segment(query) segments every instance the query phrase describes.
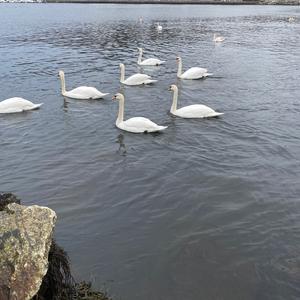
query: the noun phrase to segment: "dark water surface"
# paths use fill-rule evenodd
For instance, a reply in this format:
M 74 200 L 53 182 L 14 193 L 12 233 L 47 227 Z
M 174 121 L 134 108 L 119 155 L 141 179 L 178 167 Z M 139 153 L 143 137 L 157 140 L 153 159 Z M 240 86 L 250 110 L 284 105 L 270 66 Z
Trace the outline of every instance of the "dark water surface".
M 243 300 L 253 299 L 276 300 L 300 299 L 300 145 L 300 7 L 234 6 L 67 5 L 10 5 L 0 4 L 0 100 L 17 95 L 44 105 L 39 111 L 0 116 L 0 190 L 14 192 L 27 204 L 47 205 L 58 213 L 56 239 L 70 254 L 76 278 L 93 281 L 96 287 L 106 286 L 115 299 L 134 300 L 208 300 L 212 299 Z M 57 74 L 60 68 L 66 72 L 67 89 L 83 84 L 99 87 L 100 91 L 114 93 L 122 90 L 126 96 L 126 116 L 144 116 L 170 128 L 160 135 L 136 135 L 122 132 L 114 126 L 118 107 L 109 97 L 100 101 L 64 101 L 60 94 L 60 86 Z M 160 81 L 148 87 L 120 87 L 118 63 L 123 62 L 127 65 L 127 75 L 140 70 L 136 64 L 138 46 L 145 47 L 145 57 L 155 56 L 167 62 L 165 66 L 142 70 Z M 171 104 L 171 95 L 167 90 L 168 84 L 178 83 L 180 90 L 180 106 L 201 102 L 225 113 L 222 118 L 207 120 L 186 120 L 172 117 L 168 114 Z M 215 74 L 211 79 L 177 82 L 175 56 L 182 55 L 184 67 L 200 65 Z M 222 45 L 214 45 L 211 38 L 216 31 L 227 38 Z M 162 33 L 156 33 L 155 24 L 158 20 L 164 28 Z M 298 17 L 292 24 L 287 21 L 290 15 Z M 138 24 L 138 16 L 143 16 L 144 24 Z

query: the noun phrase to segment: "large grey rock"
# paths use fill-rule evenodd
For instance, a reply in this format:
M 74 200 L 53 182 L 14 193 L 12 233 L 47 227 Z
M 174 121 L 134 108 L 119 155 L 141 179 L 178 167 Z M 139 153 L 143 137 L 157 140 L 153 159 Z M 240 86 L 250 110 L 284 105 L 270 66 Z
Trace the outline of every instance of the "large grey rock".
M 0 211 L 0 300 L 27 300 L 32 298 L 38 291 L 43 278 L 47 271 L 48 265 L 48 255 L 52 239 L 53 231 L 56 219 L 56 215 L 54 211 L 48 208 L 35 205 L 26 207 L 15 203 L 11 203 L 6 206 L 3 211 Z

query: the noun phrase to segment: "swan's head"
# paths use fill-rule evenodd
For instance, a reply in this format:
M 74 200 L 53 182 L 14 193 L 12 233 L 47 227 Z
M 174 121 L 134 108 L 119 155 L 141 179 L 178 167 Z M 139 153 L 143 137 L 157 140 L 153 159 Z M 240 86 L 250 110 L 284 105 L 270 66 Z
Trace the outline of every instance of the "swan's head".
M 176 85 L 170 85 L 168 89 L 168 91 L 174 91 L 172 92 L 177 91 L 178 91 L 178 89 Z
M 143 52 L 143 48 L 138 48 L 140 47 L 136 48 L 140 51 L 138 52 Z
M 123 100 L 124 102 L 124 98 L 123 94 L 119 93 L 115 94 L 112 98 L 112 100 Z
M 58 74 L 60 78 L 61 77 L 64 77 L 64 73 L 61 69 Z
M 119 65 L 120 69 L 124 69 L 125 67 L 123 63 L 120 63 Z
M 177 56 L 176 58 L 176 62 L 179 63 L 181 61 L 181 57 Z

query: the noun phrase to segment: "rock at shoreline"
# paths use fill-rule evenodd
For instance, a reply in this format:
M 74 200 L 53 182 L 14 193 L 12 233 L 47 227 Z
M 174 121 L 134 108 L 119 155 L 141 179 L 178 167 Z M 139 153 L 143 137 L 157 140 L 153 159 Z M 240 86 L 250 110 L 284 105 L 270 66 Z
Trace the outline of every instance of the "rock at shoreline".
M 35 205 L 26 207 L 12 202 L 16 202 L 16 199 L 5 198 L 3 194 L 0 194 L 0 206 L 2 211 L 0 211 L 0 300 L 29 300 L 37 293 L 48 268 L 48 255 L 52 240 L 53 231 L 56 219 L 56 215 L 54 211 L 48 208 Z M 6 200 L 9 204 L 6 206 L 2 205 Z

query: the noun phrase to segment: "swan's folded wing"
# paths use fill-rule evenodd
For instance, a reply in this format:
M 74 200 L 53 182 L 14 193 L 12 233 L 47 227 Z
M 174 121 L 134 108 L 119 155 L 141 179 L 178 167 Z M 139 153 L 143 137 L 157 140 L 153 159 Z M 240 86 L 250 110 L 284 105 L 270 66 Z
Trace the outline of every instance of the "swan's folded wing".
M 43 104 L 35 104 L 30 101 L 27 100 L 19 97 L 13 97 L 0 102 L 0 113 L 16 113 L 35 109 L 42 105 Z
M 165 62 L 163 61 L 158 60 L 160 59 L 152 58 L 148 58 L 150 59 L 145 59 L 141 64 L 141 65 L 145 65 L 154 66 L 159 65 Z
M 157 124 L 156 124 L 150 120 L 146 118 L 142 117 L 133 117 L 123 122 L 128 126 L 137 127 L 139 127 L 150 128 L 154 126 L 157 126 Z
M 143 117 L 133 117 L 135 118 L 131 118 L 123 122 L 123 127 L 128 130 L 134 132 L 154 132 L 163 130 L 167 128 L 167 126 L 160 126 L 148 119 Z
M 202 118 L 213 117 L 218 116 L 223 114 L 224 113 L 219 113 L 215 111 L 211 108 L 205 105 L 199 104 L 196 104 L 187 106 L 181 108 L 176 111 L 176 115 L 187 118 Z
M 107 94 L 104 94 L 100 92 L 100 91 L 93 87 L 85 86 L 81 86 L 65 93 L 66 96 L 71 98 L 78 99 L 97 99 L 102 97 Z
M 182 74 L 181 77 L 184 78 L 196 79 L 204 77 L 207 72 L 207 69 L 203 68 L 195 67 L 193 67 L 189 69 Z
M 147 80 L 151 79 L 151 76 L 144 74 L 143 74 L 137 73 L 139 74 L 135 74 L 127 78 L 125 81 L 127 84 L 131 84 L 135 85 L 138 84 L 142 84 Z

